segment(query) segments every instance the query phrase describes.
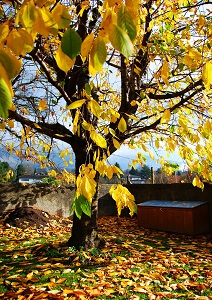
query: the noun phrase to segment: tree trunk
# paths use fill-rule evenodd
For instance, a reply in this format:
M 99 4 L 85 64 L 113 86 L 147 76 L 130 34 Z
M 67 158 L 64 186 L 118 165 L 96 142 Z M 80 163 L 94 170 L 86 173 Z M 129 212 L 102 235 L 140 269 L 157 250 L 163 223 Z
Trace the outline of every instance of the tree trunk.
M 83 212 L 80 220 L 74 212 L 73 221 L 72 234 L 68 242 L 68 246 L 73 246 L 78 249 L 82 247 L 86 250 L 94 248 L 98 248 L 102 246 L 104 243 L 98 236 L 98 227 L 97 223 L 98 215 L 98 188 L 99 176 L 97 175 L 95 179 L 97 183 L 96 192 L 93 199 L 91 209 L 91 218 L 86 215 Z M 82 164 L 85 163 L 86 158 L 85 156 L 83 160 L 83 151 L 79 150 L 79 152 L 74 154 L 76 154 L 76 176 L 78 175 L 79 169 Z
M 100 240 L 98 236 L 98 228 L 97 224 L 98 212 L 98 196 L 96 191 L 96 194 L 93 200 L 91 210 L 91 218 L 86 215 L 83 212 L 81 219 L 79 219 L 74 213 L 73 221 L 72 234 L 68 242 L 68 245 L 76 247 L 78 250 L 81 246 L 82 247 L 86 250 L 94 248 L 100 248 L 103 243 L 104 242 Z

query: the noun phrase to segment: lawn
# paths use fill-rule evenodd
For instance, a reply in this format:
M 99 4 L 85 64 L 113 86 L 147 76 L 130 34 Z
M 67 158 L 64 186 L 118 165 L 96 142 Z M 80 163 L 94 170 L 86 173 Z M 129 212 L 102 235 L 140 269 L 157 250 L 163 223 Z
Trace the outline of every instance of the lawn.
M 71 223 L 65 225 L 57 219 L 47 227 L 36 229 L 32 227 L 24 230 L 0 225 L 0 299 L 17 299 L 21 300 L 30 299 L 117 299 L 135 300 L 144 299 L 212 299 L 212 235 L 190 236 L 173 234 L 138 228 L 136 218 L 103 217 L 99 219 L 99 235 L 106 240 L 106 244 L 102 250 L 94 249 L 86 252 L 82 248 L 79 252 L 66 246 L 66 242 L 70 235 L 71 229 Z

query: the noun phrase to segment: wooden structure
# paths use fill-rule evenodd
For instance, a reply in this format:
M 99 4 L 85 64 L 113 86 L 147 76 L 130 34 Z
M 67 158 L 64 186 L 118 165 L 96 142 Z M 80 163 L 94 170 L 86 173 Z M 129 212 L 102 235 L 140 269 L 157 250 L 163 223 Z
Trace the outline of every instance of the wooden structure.
M 172 201 L 152 200 L 137 205 L 137 209 L 138 225 L 141 227 L 159 230 L 180 233 L 193 235 L 203 233 L 209 231 L 209 223 L 208 206 L 207 202 L 199 201 Z

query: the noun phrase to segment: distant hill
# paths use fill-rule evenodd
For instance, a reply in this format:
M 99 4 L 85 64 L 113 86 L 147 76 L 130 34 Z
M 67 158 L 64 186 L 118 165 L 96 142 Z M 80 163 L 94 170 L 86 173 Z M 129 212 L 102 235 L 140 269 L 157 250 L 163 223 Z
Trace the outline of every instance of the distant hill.
M 108 162 L 109 164 L 113 164 L 118 163 L 123 171 L 130 169 L 129 165 L 131 164 L 132 160 L 136 158 L 136 154 L 141 151 L 139 150 L 141 149 L 131 149 L 126 146 L 123 146 L 108 158 Z M 22 163 L 26 164 L 25 163 L 29 164 L 33 166 L 33 168 L 39 169 L 40 165 L 39 164 L 35 164 L 30 161 L 25 159 L 21 160 L 16 155 L 8 153 L 3 147 L 1 148 L 0 149 L 0 161 L 7 161 L 11 167 L 11 168 L 16 169 L 18 164 Z M 50 156 L 50 160 L 53 161 L 58 169 L 62 169 L 66 168 L 69 172 L 74 171 L 74 164 L 67 167 L 65 165 L 62 159 L 58 154 L 58 153 L 53 152 Z M 145 164 L 149 166 L 149 167 L 153 167 L 154 170 L 158 169 L 161 165 L 154 160 L 153 160 L 148 156 L 146 156 L 146 160 Z M 179 163 L 180 165 L 184 165 L 182 161 L 176 153 L 174 153 L 171 157 L 167 158 L 167 160 L 173 163 Z M 73 163 L 74 161 L 74 155 L 73 157 Z

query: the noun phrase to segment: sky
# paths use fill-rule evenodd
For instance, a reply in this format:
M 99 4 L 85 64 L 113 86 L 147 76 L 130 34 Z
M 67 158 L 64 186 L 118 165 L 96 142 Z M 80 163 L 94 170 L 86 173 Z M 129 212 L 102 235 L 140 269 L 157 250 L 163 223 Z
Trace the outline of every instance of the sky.
M 141 151 L 138 150 L 140 149 L 130 149 L 127 145 L 123 146 L 108 158 L 108 163 L 112 165 L 113 164 L 118 163 L 123 171 L 127 170 L 128 169 L 132 169 L 130 165 L 133 159 L 136 159 L 136 154 Z M 11 155 L 2 148 L 0 150 L 0 161 L 7 161 L 12 168 L 16 169 L 17 165 L 21 163 L 21 161 L 17 156 L 13 155 Z M 185 168 L 185 164 L 184 163 L 177 153 L 177 152 L 173 153 L 169 158 L 165 153 L 165 151 L 161 151 L 160 155 L 163 155 L 165 159 L 172 163 L 178 163 L 180 166 L 181 171 Z M 149 166 L 149 167 L 153 167 L 154 171 L 160 168 L 160 163 L 157 162 L 157 158 L 156 156 L 154 161 L 148 156 L 146 156 L 146 160 L 145 164 Z M 58 154 L 56 154 L 60 152 L 53 152 L 52 160 L 54 160 L 59 168 L 63 168 L 63 163 Z M 74 168 L 74 164 L 69 166 L 69 170 Z M 23 163 L 27 163 L 27 161 L 23 161 Z M 139 168 L 139 164 L 137 167 Z M 74 161 L 74 156 L 73 159 Z
M 129 168 L 128 165 L 131 163 L 132 159 L 136 159 L 136 154 L 140 151 L 136 149 L 131 149 L 127 146 L 123 146 L 113 154 L 111 156 L 108 160 L 110 164 L 114 164 L 117 162 L 121 166 L 122 170 L 125 170 Z M 184 162 L 182 160 L 177 153 L 178 152 L 173 153 L 169 158 L 166 154 L 165 151 L 160 151 L 160 154 L 164 156 L 165 159 L 172 163 L 177 163 L 180 165 L 180 169 L 183 170 L 185 166 Z M 146 156 L 146 160 L 147 159 L 145 164 L 149 166 L 149 167 L 153 167 L 154 171 L 160 168 L 160 163 L 157 162 L 157 158 L 156 156 L 154 161 L 148 156 Z

